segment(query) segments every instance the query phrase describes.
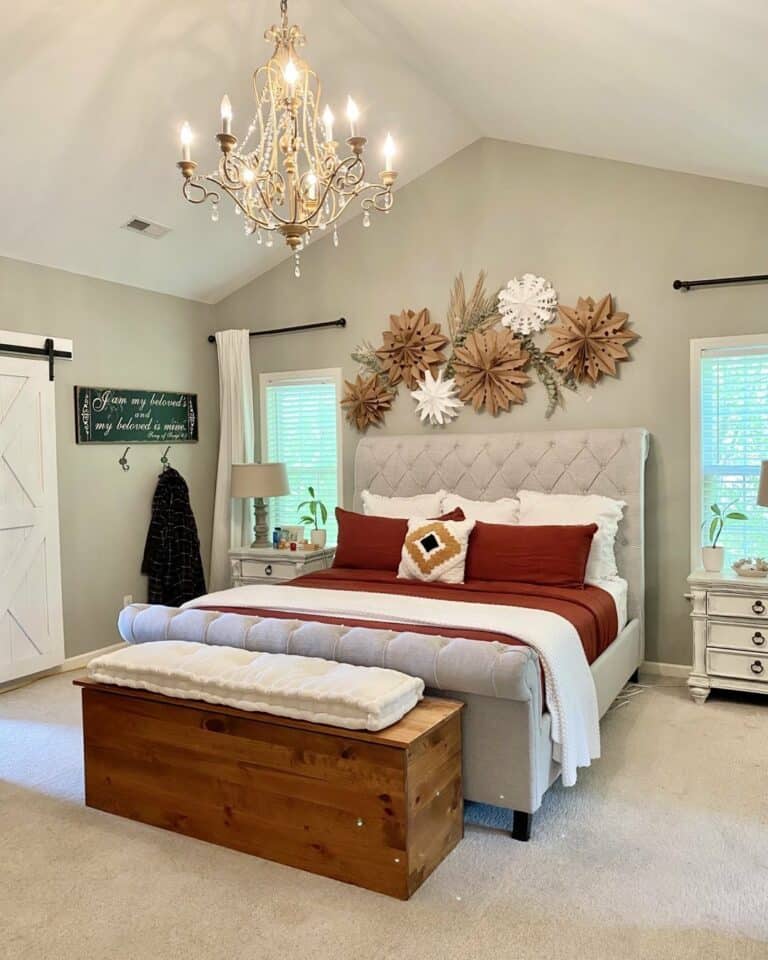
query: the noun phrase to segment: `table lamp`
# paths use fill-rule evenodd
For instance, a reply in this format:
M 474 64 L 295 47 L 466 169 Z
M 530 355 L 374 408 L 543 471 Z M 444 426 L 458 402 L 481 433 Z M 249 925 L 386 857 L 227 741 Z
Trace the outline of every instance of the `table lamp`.
M 251 548 L 264 548 L 273 546 L 268 536 L 267 509 L 265 498 L 285 495 L 290 493 L 285 463 L 245 463 L 247 464 L 232 464 L 231 485 L 231 495 L 235 498 L 254 498 L 254 539 Z
M 758 492 L 756 501 L 757 505 L 768 507 L 768 460 L 763 460 L 761 464 L 761 468 Z

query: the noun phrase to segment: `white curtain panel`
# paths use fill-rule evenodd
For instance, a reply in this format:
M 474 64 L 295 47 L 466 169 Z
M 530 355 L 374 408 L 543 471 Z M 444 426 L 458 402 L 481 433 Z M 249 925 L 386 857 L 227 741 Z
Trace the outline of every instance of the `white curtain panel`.
M 254 462 L 254 424 L 253 391 L 248 330 L 227 330 L 216 333 L 219 376 L 220 440 L 214 510 L 210 580 L 209 590 L 220 590 L 230 587 L 230 569 L 228 553 L 231 547 L 250 543 L 253 538 L 253 515 L 252 500 L 232 500 L 231 495 L 231 464 L 236 463 Z

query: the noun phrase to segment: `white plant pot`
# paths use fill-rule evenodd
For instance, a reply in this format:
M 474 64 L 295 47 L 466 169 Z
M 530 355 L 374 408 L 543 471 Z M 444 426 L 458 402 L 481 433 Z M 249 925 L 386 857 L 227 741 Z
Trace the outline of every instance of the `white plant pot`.
M 322 549 L 325 547 L 327 534 L 326 530 L 322 529 L 316 529 L 311 531 L 310 540 L 311 538 L 311 543 Z
M 724 548 L 719 546 L 717 547 L 702 547 L 702 561 L 705 570 L 709 572 L 721 572 L 723 568 L 724 558 Z

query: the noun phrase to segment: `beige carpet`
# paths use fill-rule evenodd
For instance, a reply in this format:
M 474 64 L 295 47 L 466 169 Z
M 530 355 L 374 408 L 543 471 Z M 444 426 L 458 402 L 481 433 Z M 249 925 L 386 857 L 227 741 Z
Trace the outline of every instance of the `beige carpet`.
M 534 842 L 519 845 L 500 831 L 469 825 L 463 842 L 408 904 L 82 807 L 79 704 L 70 673 L 0 696 L 0 956 L 9 960 L 204 960 L 281 960 L 418 960 L 560 958 L 683 958 L 737 960 L 768 957 L 768 701 L 714 698 L 697 708 L 679 685 L 657 685 L 609 715 L 603 722 L 604 759 L 583 774 L 575 789 L 553 788 L 536 820 Z

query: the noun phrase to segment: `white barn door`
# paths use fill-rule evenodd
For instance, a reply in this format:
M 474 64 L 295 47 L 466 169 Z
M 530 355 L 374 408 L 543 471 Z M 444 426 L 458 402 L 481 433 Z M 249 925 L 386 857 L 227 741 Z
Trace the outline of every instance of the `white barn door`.
M 48 364 L 43 361 L 0 357 L 0 683 L 58 665 L 64 661 L 57 484 L 54 385 L 48 378 Z

